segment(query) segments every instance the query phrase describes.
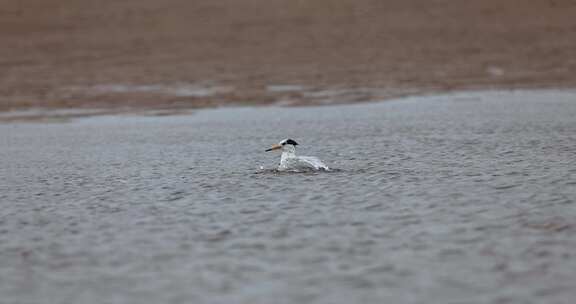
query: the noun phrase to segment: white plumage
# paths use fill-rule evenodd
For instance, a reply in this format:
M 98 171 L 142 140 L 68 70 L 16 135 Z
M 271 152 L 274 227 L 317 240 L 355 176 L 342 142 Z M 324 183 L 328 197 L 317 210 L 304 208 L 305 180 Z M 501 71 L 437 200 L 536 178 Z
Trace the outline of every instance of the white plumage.
M 279 167 L 278 168 L 279 171 L 310 171 L 329 170 L 329 167 L 325 164 L 319 159 L 315 157 L 305 156 L 297 156 L 295 146 L 298 145 L 294 140 L 290 139 L 286 139 L 275 145 L 265 151 L 282 150 L 282 153 Z

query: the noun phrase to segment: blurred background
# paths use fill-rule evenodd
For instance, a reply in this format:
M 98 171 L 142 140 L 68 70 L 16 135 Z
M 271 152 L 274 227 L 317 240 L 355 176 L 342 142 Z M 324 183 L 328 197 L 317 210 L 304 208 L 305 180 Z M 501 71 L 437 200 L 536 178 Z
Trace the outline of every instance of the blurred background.
M 236 303 L 240 304 L 461 303 L 576 303 L 576 175 L 574 147 L 576 131 L 576 0 L 0 0 L 0 304 L 93 304 L 110 303 L 141 304 Z M 298 155 L 316 156 L 333 169 L 329 172 L 276 172 L 281 155 L 264 151 L 286 137 L 298 141 Z M 314 105 L 361 102 L 432 93 L 388 102 L 322 107 L 251 107 L 198 111 L 194 108 L 246 105 Z M 74 121 L 68 118 L 99 114 L 137 114 L 109 115 Z
M 437 91 L 480 88 L 553 87 L 573 86 L 576 82 L 576 2 L 571 0 L 497 0 L 475 1 L 445 0 L 235 0 L 204 1 L 189 0 L 0 0 L 0 111 L 33 108 L 184 108 L 236 104 L 278 104 L 295 105 L 362 101 Z

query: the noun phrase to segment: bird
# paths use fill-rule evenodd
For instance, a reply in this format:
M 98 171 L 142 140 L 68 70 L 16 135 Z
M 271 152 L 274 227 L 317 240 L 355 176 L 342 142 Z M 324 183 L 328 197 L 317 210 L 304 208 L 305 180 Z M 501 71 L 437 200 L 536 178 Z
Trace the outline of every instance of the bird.
M 287 138 L 283 140 L 269 148 L 265 150 L 266 152 L 271 151 L 278 150 L 282 150 L 280 164 L 277 169 L 279 171 L 294 171 L 298 172 L 307 171 L 330 171 L 329 167 L 325 164 L 319 159 L 315 157 L 303 156 L 296 156 L 296 147 L 298 143 L 292 139 Z

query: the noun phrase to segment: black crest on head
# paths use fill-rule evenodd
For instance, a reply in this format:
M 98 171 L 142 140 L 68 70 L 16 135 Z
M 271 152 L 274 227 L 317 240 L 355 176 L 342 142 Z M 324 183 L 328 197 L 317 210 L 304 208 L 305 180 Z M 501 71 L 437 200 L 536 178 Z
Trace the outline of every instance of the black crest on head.
M 286 140 L 281 144 L 283 145 L 288 144 L 293 145 L 295 146 L 299 144 L 295 141 L 291 139 L 288 139 Z

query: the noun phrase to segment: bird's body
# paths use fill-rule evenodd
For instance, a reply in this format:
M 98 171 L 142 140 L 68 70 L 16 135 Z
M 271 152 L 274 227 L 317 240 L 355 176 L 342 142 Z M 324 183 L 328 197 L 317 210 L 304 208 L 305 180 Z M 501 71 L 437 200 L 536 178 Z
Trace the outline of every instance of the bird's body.
M 295 146 L 298 145 L 296 142 L 290 139 L 287 139 L 282 141 L 278 144 L 267 150 L 268 151 L 276 150 L 281 149 L 282 153 L 279 167 L 278 168 L 279 171 L 322 171 L 320 170 L 328 171 L 329 167 L 326 165 L 319 159 L 315 157 L 303 156 L 296 156 Z

